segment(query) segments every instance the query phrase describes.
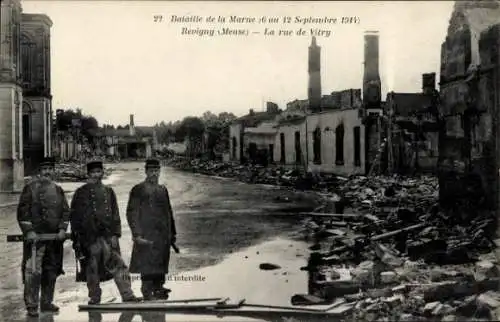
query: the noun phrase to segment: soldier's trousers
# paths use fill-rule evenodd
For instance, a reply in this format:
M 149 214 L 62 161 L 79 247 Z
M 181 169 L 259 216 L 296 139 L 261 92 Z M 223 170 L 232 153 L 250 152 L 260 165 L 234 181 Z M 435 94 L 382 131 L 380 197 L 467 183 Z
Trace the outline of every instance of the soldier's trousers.
M 31 309 L 36 310 L 39 305 L 39 301 L 42 306 L 49 305 L 53 302 L 56 280 L 61 270 L 62 253 L 63 251 L 62 243 L 55 241 L 37 242 L 36 249 L 35 259 L 34 262 L 30 244 L 25 245 L 26 256 L 24 266 L 24 301 L 27 309 Z M 41 292 L 41 300 L 40 297 L 40 290 Z
M 122 298 L 123 299 L 128 299 L 134 296 L 131 285 L 130 273 L 119 252 L 112 248 L 106 239 L 100 237 L 92 244 L 88 248 L 88 252 L 89 256 L 86 269 L 88 293 L 91 301 L 100 302 L 101 298 L 100 277 L 100 271 L 99 267 L 102 266 L 113 275 L 116 284 Z

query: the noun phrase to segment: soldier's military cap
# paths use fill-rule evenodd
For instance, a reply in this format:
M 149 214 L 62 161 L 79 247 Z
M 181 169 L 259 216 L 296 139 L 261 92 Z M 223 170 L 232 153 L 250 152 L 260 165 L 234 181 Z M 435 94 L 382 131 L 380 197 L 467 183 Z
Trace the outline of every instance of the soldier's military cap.
M 146 169 L 151 168 L 159 168 L 160 166 L 160 162 L 156 159 L 149 159 L 145 161 L 147 162 L 146 163 L 145 165 Z
M 45 157 L 40 164 L 40 167 L 54 167 L 55 165 L 55 159 L 52 157 Z
M 91 161 L 87 163 L 87 171 L 89 172 L 95 169 L 103 169 L 103 165 L 102 161 Z

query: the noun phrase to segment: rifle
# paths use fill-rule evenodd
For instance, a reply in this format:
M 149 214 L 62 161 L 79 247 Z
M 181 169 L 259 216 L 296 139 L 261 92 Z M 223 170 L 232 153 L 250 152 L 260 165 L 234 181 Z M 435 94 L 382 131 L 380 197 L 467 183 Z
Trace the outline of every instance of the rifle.
M 49 241 L 58 240 L 57 236 L 58 234 L 53 233 L 51 234 L 38 234 L 38 236 L 37 241 Z M 7 242 L 27 242 L 27 241 L 24 235 L 20 234 L 16 235 L 7 235 Z M 32 266 L 34 270 L 36 266 L 36 248 L 37 242 L 34 240 L 31 244 L 31 250 L 32 254 L 31 256 Z M 63 241 L 71 238 L 71 234 L 68 233 L 67 232 Z

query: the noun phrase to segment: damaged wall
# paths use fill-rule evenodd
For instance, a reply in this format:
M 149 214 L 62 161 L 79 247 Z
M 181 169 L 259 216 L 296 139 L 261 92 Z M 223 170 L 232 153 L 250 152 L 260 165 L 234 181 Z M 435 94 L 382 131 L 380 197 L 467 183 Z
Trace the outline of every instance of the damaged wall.
M 274 144 L 277 131 L 275 122 L 263 122 L 255 127 L 248 127 L 244 129 L 243 140 L 242 142 L 243 146 L 243 156 L 250 161 L 265 164 L 275 161 L 274 152 Z
M 312 114 L 307 116 L 308 152 L 308 168 L 321 172 L 343 175 L 364 174 L 364 164 L 365 160 L 364 153 L 364 127 L 360 118 L 358 109 L 346 109 L 344 110 L 333 110 Z M 359 131 L 357 136 L 354 131 Z M 355 135 L 359 139 L 355 141 Z M 339 138 L 343 135 L 343 139 Z
M 305 117 L 299 116 L 296 121 L 291 120 L 285 123 L 280 124 L 278 128 L 278 132 L 275 138 L 275 146 L 274 153 L 276 161 L 284 165 L 301 165 L 305 164 L 306 156 L 306 139 L 305 134 L 306 130 L 305 121 Z
M 229 132 L 230 138 L 230 157 L 231 161 L 240 161 L 242 156 L 240 150 L 242 149 L 243 127 L 241 123 L 237 122 L 233 122 L 230 126 Z
M 499 75 L 500 23 L 488 28 L 484 26 L 477 44 L 471 45 L 475 41 L 470 37 L 472 25 L 468 23 L 472 20 L 476 21 L 485 15 L 476 8 L 464 10 L 457 5 L 451 19 L 447 37 L 442 47 L 441 76 L 441 104 L 440 109 L 445 125 L 440 134 L 440 155 L 439 168 L 440 202 L 443 207 L 463 215 L 476 215 L 479 209 L 486 211 L 498 209 L 498 156 L 499 150 L 496 129 L 498 125 L 497 116 L 499 109 L 498 93 L 500 93 Z M 473 69 L 471 56 L 476 47 L 480 65 Z

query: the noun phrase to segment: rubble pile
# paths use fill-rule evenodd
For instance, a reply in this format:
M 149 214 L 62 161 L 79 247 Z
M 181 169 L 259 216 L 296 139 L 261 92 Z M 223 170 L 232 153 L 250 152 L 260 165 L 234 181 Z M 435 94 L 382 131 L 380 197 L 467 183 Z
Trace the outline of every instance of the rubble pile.
M 377 176 L 371 177 L 359 176 L 342 180 L 338 177 L 336 183 L 337 193 L 343 197 L 349 203 L 351 207 L 359 211 L 368 211 L 372 213 L 387 212 L 398 209 L 403 205 L 408 210 L 420 212 L 437 203 L 439 195 L 438 181 L 436 177 L 430 177 L 410 178 L 398 176 Z
M 327 304 L 345 318 L 364 321 L 467 320 L 494 320 L 500 317 L 500 274 L 497 267 L 497 257 L 493 251 L 500 242 L 491 240 L 497 226 L 494 213 L 480 212 L 468 218 L 461 209 L 445 212 L 438 207 L 438 180 L 434 177 L 407 178 L 398 176 L 377 176 L 373 177 L 355 176 L 347 178 L 332 176 L 305 174 L 299 169 L 291 170 L 278 167 L 266 167 L 251 165 L 236 165 L 220 162 L 178 159 L 170 159 L 169 165 L 185 170 L 210 175 L 234 178 L 249 183 L 263 183 L 317 191 L 324 201 L 314 212 L 304 213 L 303 234 L 307 240 L 312 241 L 311 253 L 307 266 L 302 268 L 309 273 L 308 294 L 296 294 L 291 299 L 292 305 L 310 305 Z
M 58 162 L 55 166 L 54 176 L 54 180 L 60 182 L 79 182 L 87 180 L 88 176 L 87 177 L 87 172 L 85 164 L 82 164 L 78 162 Z M 104 168 L 104 178 L 108 177 L 111 173 L 112 169 L 108 168 Z
M 302 168 L 293 169 L 289 169 L 279 166 L 267 166 L 249 164 L 245 165 L 208 160 L 206 161 L 198 159 L 190 160 L 180 157 L 174 157 L 165 161 L 167 165 L 186 171 L 208 175 L 232 178 L 247 183 L 268 184 L 291 187 L 301 189 L 327 189 L 332 186 L 329 182 L 327 176 L 319 177 L 313 177 L 310 175 L 305 175 Z
M 307 267 L 302 268 L 309 272 L 309 300 L 304 302 L 338 301 L 338 310 L 358 320 L 399 320 L 440 319 L 451 321 L 462 317 L 491 319 L 496 317 L 495 309 L 500 308 L 500 283 L 500 273 L 496 267 L 497 259 L 492 251 L 497 247 L 492 238 L 495 228 L 495 217 L 489 213 L 478 213 L 472 218 L 465 218 L 456 213 L 446 213 L 440 210 L 437 204 L 437 181 L 433 178 L 408 179 L 395 177 L 379 177 L 371 178 L 359 177 L 346 180 L 336 188 L 340 196 L 330 194 L 322 207 L 311 213 L 305 213 L 303 234 L 313 242 L 312 251 Z M 344 213 L 338 203 L 345 202 L 354 214 Z

